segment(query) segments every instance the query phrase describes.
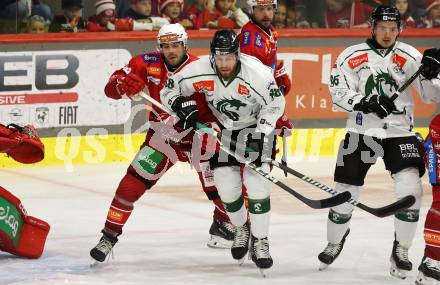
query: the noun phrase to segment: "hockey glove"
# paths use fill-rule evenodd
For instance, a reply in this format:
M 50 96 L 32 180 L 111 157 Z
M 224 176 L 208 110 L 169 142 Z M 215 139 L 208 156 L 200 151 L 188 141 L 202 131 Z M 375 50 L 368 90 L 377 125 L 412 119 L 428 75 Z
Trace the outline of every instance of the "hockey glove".
M 180 120 L 177 125 L 185 130 L 191 128 L 195 129 L 198 117 L 198 112 L 195 100 L 189 100 L 184 97 L 177 97 L 174 101 L 171 107 L 174 112 L 176 113 Z
M 277 134 L 281 137 L 287 136 L 286 137 L 293 135 L 292 134 L 292 132 L 294 127 L 285 113 L 277 120 L 276 124 L 276 128 Z
M 137 94 L 143 90 L 145 86 L 145 83 L 142 78 L 137 75 L 134 73 L 130 73 L 125 76 L 123 76 L 117 79 L 116 89 L 120 96 L 121 96 L 125 95 L 129 97 L 133 96 Z
M 389 97 L 385 96 L 380 96 L 376 94 L 369 97 L 362 98 L 360 102 L 355 105 L 353 109 L 356 111 L 361 111 L 366 114 L 371 113 L 375 113 L 379 118 L 383 119 L 389 115 L 397 109 L 393 101 Z
M 291 88 L 291 79 L 288 74 L 284 65 L 284 61 L 281 61 L 277 66 L 275 70 L 275 74 L 274 75 L 276 83 L 283 94 L 285 96 L 288 94 Z
M 421 61 L 422 67 L 421 73 L 426 79 L 431 80 L 437 77 L 440 71 L 440 49 L 435 48 L 431 48 L 424 51 L 423 57 Z
M 38 162 L 44 159 L 44 146 L 39 137 L 34 127 L 30 125 L 27 125 L 23 127 L 13 124 L 6 126 L 0 124 L 0 152 L 4 152 L 18 162 L 27 164 L 34 163 Z

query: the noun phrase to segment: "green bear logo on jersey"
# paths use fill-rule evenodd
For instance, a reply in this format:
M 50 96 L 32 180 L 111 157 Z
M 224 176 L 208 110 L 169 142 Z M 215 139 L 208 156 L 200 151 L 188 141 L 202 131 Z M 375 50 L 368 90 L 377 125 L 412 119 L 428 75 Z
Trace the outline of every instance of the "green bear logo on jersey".
M 214 106 L 219 112 L 224 114 L 230 119 L 234 121 L 237 121 L 240 117 L 238 113 L 230 109 L 234 109 L 238 111 L 240 107 L 244 107 L 248 105 L 244 103 L 239 100 L 235 99 L 222 99 L 218 101 L 216 105 L 215 105 L 213 101 L 210 101 L 210 104 Z
M 395 80 L 391 77 L 391 75 L 385 72 L 379 71 L 376 76 L 370 75 L 365 85 L 365 95 L 368 96 L 372 94 L 377 92 L 377 94 L 382 95 L 388 95 L 393 94 L 398 88 L 399 87 Z M 373 91 L 376 90 L 376 92 Z

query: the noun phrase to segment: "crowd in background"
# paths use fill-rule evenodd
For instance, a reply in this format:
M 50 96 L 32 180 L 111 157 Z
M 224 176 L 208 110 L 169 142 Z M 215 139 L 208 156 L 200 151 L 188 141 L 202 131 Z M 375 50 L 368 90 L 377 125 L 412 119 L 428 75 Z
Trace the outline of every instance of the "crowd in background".
M 239 29 L 249 20 L 249 12 L 245 0 L 51 0 L 1 0 L 0 5 L 0 33 L 34 33 L 57 32 L 86 32 L 157 30 L 166 23 L 180 23 L 187 29 Z M 369 17 L 375 6 L 385 2 L 396 6 L 400 12 L 406 28 L 435 28 L 440 27 L 440 0 L 393 0 L 389 1 L 369 0 L 279 0 L 273 23 L 276 28 L 361 28 L 369 26 Z M 92 3 L 85 7 L 85 1 Z

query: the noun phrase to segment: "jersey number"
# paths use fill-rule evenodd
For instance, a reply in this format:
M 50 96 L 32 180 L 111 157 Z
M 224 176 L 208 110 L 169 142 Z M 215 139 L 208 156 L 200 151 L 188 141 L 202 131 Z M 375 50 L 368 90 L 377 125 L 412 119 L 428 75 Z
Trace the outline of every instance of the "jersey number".
M 339 75 L 331 75 L 330 78 L 330 87 L 337 86 L 339 85 Z
M 172 89 L 174 86 L 174 80 L 170 78 L 165 85 L 166 88 Z

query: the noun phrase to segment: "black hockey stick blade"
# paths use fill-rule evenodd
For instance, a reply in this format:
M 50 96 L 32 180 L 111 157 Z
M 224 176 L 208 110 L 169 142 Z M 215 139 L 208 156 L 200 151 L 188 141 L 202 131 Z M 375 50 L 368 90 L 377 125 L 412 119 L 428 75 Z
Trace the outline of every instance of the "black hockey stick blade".
M 351 193 L 347 191 L 343 192 L 331 197 L 323 199 L 318 200 L 314 200 L 306 197 L 295 191 L 283 183 L 279 181 L 278 180 L 275 184 L 287 192 L 291 194 L 297 198 L 299 200 L 310 207 L 316 209 L 320 209 L 332 207 L 339 205 L 351 199 Z
M 374 208 L 366 206 L 366 205 L 361 203 L 357 203 L 356 206 L 378 217 L 386 217 L 394 214 L 398 212 L 406 209 L 410 207 L 414 204 L 416 200 L 414 196 L 412 195 L 408 195 L 404 197 L 391 204 L 378 208 Z

